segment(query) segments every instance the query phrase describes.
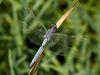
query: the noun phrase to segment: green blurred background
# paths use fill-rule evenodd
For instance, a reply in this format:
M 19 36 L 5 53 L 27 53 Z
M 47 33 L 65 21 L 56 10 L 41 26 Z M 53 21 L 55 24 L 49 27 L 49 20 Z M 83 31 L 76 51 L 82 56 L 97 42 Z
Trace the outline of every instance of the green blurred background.
M 27 34 L 31 32 L 37 24 L 39 21 L 48 28 L 50 27 L 50 24 L 55 23 L 64 13 L 75 1 L 76 0 L 0 0 L 0 75 L 27 75 L 30 69 L 29 65 L 38 48 L 39 48 L 39 45 L 34 44 L 27 38 Z M 72 35 L 76 35 L 89 36 L 85 39 L 81 39 L 84 40 L 81 42 L 80 38 L 77 37 L 67 55 L 57 58 L 55 54 L 51 54 L 54 53 L 48 49 L 50 48 L 46 48 L 45 52 L 45 56 L 40 66 L 38 71 L 38 75 L 100 75 L 100 0 L 79 0 L 79 1 L 76 7 L 69 17 L 62 25 L 57 32 L 63 33 L 67 33 Z M 33 14 L 34 14 L 36 15 L 35 19 Z

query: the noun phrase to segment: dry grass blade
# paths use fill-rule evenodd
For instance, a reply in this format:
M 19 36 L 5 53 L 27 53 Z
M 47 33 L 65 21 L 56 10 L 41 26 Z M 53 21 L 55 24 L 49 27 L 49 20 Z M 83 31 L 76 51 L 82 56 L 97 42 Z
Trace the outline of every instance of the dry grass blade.
M 66 18 L 68 18 L 68 17 L 72 11 L 75 7 L 78 1 L 79 0 L 77 0 L 70 9 L 66 12 L 65 13 L 57 22 L 56 24 L 57 26 L 57 30 L 59 28 L 62 23 L 63 23 Z
M 36 75 L 38 68 L 42 59 L 44 55 L 44 53 L 43 51 L 36 61 L 32 66 L 30 71 L 28 75 Z

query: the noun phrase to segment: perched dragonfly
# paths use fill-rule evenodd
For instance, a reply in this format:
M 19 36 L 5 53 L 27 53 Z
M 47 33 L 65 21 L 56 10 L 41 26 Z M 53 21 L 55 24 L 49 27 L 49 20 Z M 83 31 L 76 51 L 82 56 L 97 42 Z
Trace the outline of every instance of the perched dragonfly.
M 64 22 L 65 19 L 68 18 L 68 17 L 70 14 L 75 7 L 78 1 L 78 0 L 73 5 L 67 12 L 65 12 L 65 14 L 56 22 L 57 23 L 52 25 L 52 27 L 45 33 L 44 38 L 42 37 L 42 41 L 40 39 L 34 38 L 33 42 L 37 41 L 37 40 L 40 40 L 40 42 L 42 42 L 42 43 L 39 49 L 38 50 L 32 61 L 30 65 L 31 69 L 28 75 L 35 75 L 37 72 L 38 67 L 40 65 L 40 63 L 44 55 L 44 49 L 47 43 L 50 41 L 50 39 L 52 39 L 52 37 L 54 37 L 54 35 L 57 30 L 61 25 Z M 40 29 L 40 30 L 42 34 L 44 33 L 41 31 L 40 27 L 37 27 L 38 29 Z M 31 36 L 34 37 L 34 35 L 31 34 L 29 35 L 30 38 Z M 43 30 L 45 31 L 46 29 L 45 29 L 45 26 Z M 35 32 L 32 32 L 32 33 L 35 33 Z M 40 37 L 43 36 L 43 35 L 40 36 Z M 37 33 L 37 32 L 36 33 Z M 37 39 L 37 40 L 36 40 Z M 43 41 L 43 42 L 42 41 Z M 37 43 L 37 42 L 36 42 Z

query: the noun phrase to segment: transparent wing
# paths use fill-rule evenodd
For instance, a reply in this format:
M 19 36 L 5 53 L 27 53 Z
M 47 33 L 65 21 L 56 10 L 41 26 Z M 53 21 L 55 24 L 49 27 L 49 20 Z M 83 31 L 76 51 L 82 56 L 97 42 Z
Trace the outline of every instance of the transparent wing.
M 64 34 L 62 34 L 56 33 L 48 43 L 47 47 L 53 52 L 56 53 L 58 53 L 58 55 L 63 56 L 65 56 L 71 49 L 75 44 L 77 41 L 77 39 L 80 39 L 80 46 L 81 46 L 83 41 L 88 38 L 86 37 L 79 36 L 75 36 Z
M 32 29 L 28 35 L 27 35 L 31 42 L 35 43 L 33 44 L 41 45 L 44 39 L 44 34 L 45 36 L 46 31 L 44 27 L 38 24 L 37 25 L 33 30 Z
M 26 32 L 24 32 L 28 34 L 26 35 L 30 41 L 34 43 L 34 44 L 41 45 L 43 41 L 45 33 L 46 33 L 47 29 L 46 28 L 39 18 L 34 15 L 34 11 L 33 13 L 29 8 L 24 9 L 26 10 L 26 13 L 29 13 L 26 18 L 25 17 L 24 23 L 28 24 L 27 29 L 26 27 Z M 86 39 L 84 37 L 80 36 L 67 35 L 67 34 L 56 33 L 51 39 L 48 43 L 46 47 L 48 47 L 52 52 L 56 53 L 56 52 L 60 54 L 57 54 L 62 56 L 67 54 L 66 53 L 72 48 L 72 47 L 76 39 L 76 38 L 81 37 L 81 40 Z
M 35 44 L 40 45 L 42 42 L 44 38 L 44 36 L 47 30 L 44 25 L 42 21 L 37 17 L 36 17 L 34 13 L 30 8 L 26 7 L 25 10 L 25 15 L 26 13 L 27 17 L 25 17 L 23 22 L 24 24 L 25 26 L 26 24 L 26 28 L 23 30 L 25 30 L 24 34 L 25 33 L 27 38 L 32 42 Z

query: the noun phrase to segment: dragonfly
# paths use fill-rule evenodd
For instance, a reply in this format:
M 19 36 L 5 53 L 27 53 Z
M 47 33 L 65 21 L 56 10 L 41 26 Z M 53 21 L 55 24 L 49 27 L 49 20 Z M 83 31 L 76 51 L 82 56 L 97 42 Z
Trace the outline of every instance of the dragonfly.
M 45 27 L 42 26 L 38 26 L 37 29 L 40 29 L 41 36 L 38 37 L 42 39 L 42 41 L 40 39 L 34 37 L 35 35 L 39 35 L 35 33 L 38 33 L 38 32 L 35 32 L 35 30 L 33 30 L 33 32 L 29 34 L 29 37 L 34 38 L 33 42 L 36 42 L 36 44 L 38 44 L 37 39 L 41 44 L 40 48 L 38 49 L 37 53 L 35 55 L 30 64 L 31 69 L 28 75 L 36 75 L 37 71 L 41 61 L 44 55 L 44 49 L 47 43 L 50 41 L 51 41 L 52 38 L 54 37 L 55 33 L 59 28 L 66 18 L 68 18 L 69 15 L 71 14 L 72 10 L 75 8 L 76 4 L 77 4 L 78 0 L 72 6 L 67 12 L 65 12 L 65 14 L 55 24 L 52 24 L 52 27 L 50 29 L 46 31 Z M 42 31 L 46 31 L 45 35 L 43 36 L 44 33 Z M 32 35 L 34 33 L 35 35 Z M 43 28 L 41 29 L 41 27 Z M 41 36 L 43 36 L 42 38 Z M 56 37 L 57 38 L 57 36 Z M 64 35 L 65 36 L 65 35 Z M 32 39 L 31 39 L 32 40 Z M 42 42 L 43 41 L 43 42 Z

